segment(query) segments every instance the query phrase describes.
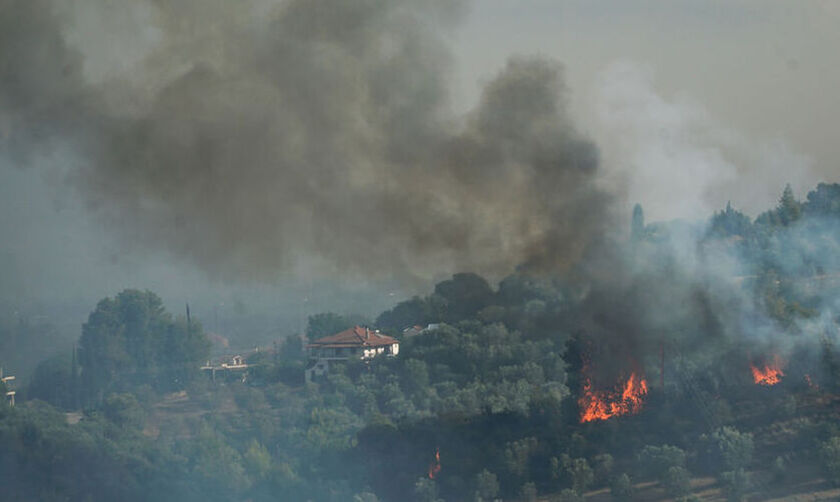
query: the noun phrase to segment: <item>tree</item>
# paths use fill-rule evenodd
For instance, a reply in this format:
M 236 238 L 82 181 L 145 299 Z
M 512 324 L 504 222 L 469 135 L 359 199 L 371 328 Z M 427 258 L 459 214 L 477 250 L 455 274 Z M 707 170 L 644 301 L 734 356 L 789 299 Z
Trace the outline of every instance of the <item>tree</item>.
M 644 231 L 645 227 L 643 210 L 641 205 L 637 203 L 633 209 L 631 224 L 631 238 L 634 240 L 641 240 L 644 235 Z
M 258 479 L 264 478 L 271 468 L 271 456 L 267 449 L 255 439 L 252 439 L 248 447 L 243 456 L 243 460 L 246 471 L 254 477 Z
M 531 482 L 526 482 L 520 490 L 520 499 L 524 502 L 536 502 L 538 494 L 537 489 L 535 483 Z
M 752 228 L 752 224 L 749 218 L 741 212 L 732 208 L 729 201 L 724 211 L 716 212 L 713 216 L 710 223 L 708 234 L 714 237 L 747 236 L 751 233 Z
M 45 360 L 38 364 L 32 375 L 28 388 L 27 397 L 34 399 L 40 399 L 62 409 L 71 409 L 75 406 L 72 371 L 72 363 L 66 355 L 60 354 Z
M 145 417 L 144 411 L 133 394 L 127 393 L 111 394 L 105 400 L 102 407 L 102 411 L 105 417 L 115 424 L 121 427 L 127 427 L 138 428 L 142 427 Z
M 807 194 L 807 201 L 802 205 L 803 213 L 810 215 L 835 216 L 840 216 L 840 184 L 834 183 L 835 184 L 820 183 L 815 189 Z
M 836 485 L 840 485 L 840 436 L 835 436 L 820 445 L 819 452 L 821 461 L 830 481 Z
M 183 319 L 176 320 L 164 309 L 161 299 L 152 292 L 126 289 L 114 297 L 102 299 L 83 325 L 78 350 L 78 359 L 82 368 L 81 381 L 87 400 L 99 401 L 106 391 L 122 390 L 145 384 L 167 391 L 180 389 L 199 372 L 199 367 L 209 354 L 210 344 L 204 335 L 200 323 L 192 322 L 188 325 Z
M 414 488 L 414 494 L 416 502 L 439 502 L 437 485 L 434 480 L 422 477 L 416 481 Z
M 485 469 L 476 475 L 475 482 L 475 497 L 477 501 L 489 501 L 493 500 L 497 497 L 499 490 L 499 484 L 496 475 Z
M 632 499 L 633 487 L 630 477 L 625 473 L 615 477 L 610 487 L 610 492 L 613 499 L 619 501 L 627 501 Z
M 331 312 L 321 313 L 309 316 L 306 331 L 306 335 L 310 341 L 316 339 L 332 335 L 351 328 L 357 325 L 364 325 L 368 324 L 367 320 L 361 316 L 353 315 L 346 316 Z
M 748 472 L 744 468 L 739 468 L 731 471 L 723 472 L 720 477 L 724 492 L 730 502 L 740 502 L 744 497 L 750 486 L 750 477 Z
M 397 334 L 401 333 L 403 329 L 416 325 L 426 326 L 429 323 L 441 321 L 434 305 L 440 303 L 414 296 L 413 298 L 399 303 L 392 309 L 384 312 L 376 319 L 376 326 L 385 332 L 392 334 Z
M 566 467 L 566 471 L 572 484 L 572 488 L 576 493 L 581 494 L 594 482 L 594 473 L 585 458 L 577 458 L 569 461 Z
M 353 499 L 353 502 L 379 502 L 378 497 L 374 493 L 367 491 L 363 491 L 363 492 L 356 494 Z
M 459 273 L 453 275 L 452 279 L 440 282 L 435 287 L 435 294 L 443 298 L 446 302 L 447 315 L 444 321 L 451 322 L 472 318 L 482 309 L 491 304 L 494 298 L 494 293 L 485 279 L 473 273 Z
M 670 496 L 677 498 L 689 494 L 691 476 L 687 469 L 681 466 L 671 466 L 668 470 L 664 477 L 663 484 Z
M 791 186 L 787 184 L 779 201 L 777 211 L 781 224 L 785 226 L 789 225 L 799 219 L 801 215 L 801 206 L 794 196 Z
M 686 454 L 683 450 L 677 447 L 665 444 L 666 445 L 656 446 L 649 445 L 644 447 L 639 454 L 639 464 L 643 473 L 660 481 L 664 481 L 669 471 L 673 467 L 685 467 Z
M 742 433 L 732 427 L 726 426 L 719 429 L 712 434 L 710 439 L 712 460 L 716 465 L 720 466 L 722 471 L 733 471 L 747 468 L 752 460 L 754 446 L 752 434 L 748 433 Z

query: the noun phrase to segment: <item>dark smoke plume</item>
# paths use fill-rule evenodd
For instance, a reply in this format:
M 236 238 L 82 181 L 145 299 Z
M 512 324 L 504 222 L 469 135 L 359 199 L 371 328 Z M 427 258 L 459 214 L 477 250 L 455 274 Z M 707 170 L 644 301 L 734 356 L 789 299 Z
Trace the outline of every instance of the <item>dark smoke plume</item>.
M 451 62 L 440 27 L 452 25 L 466 9 L 461 1 L 295 0 L 284 2 L 148 2 L 149 22 L 159 39 L 134 70 L 95 82 L 85 72 L 86 54 L 67 40 L 73 20 L 61 3 L 47 0 L 1 0 L 0 17 L 0 144 L 23 164 L 32 160 L 31 153 L 54 149 L 72 153 L 72 178 L 100 217 L 133 247 L 163 248 L 216 274 L 260 276 L 313 260 L 334 270 L 418 277 L 434 272 L 466 268 L 486 273 L 505 272 L 522 263 L 541 269 L 561 267 L 575 260 L 606 227 L 610 198 L 594 186 L 598 162 L 597 148 L 577 133 L 565 109 L 566 90 L 559 65 L 540 58 L 513 58 L 484 89 L 477 107 L 464 117 L 455 117 L 447 100 L 447 76 Z

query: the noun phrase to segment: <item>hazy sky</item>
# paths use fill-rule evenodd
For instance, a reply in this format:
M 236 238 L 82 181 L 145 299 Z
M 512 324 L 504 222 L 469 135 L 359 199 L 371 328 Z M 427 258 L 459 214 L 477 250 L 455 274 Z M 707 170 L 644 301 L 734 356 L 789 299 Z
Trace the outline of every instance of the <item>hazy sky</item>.
M 789 181 L 801 197 L 818 181 L 840 182 L 840 143 L 836 124 L 840 108 L 840 1 L 696 0 L 650 1 L 534 0 L 518 2 L 488 0 L 476 2 L 464 28 L 459 32 L 456 48 L 459 64 L 458 101 L 468 101 L 475 92 L 476 82 L 490 77 L 510 52 L 544 53 L 564 63 L 576 119 L 601 147 L 610 172 L 619 174 L 630 200 L 642 201 L 650 218 L 706 216 L 703 211 L 721 207 L 729 199 L 753 215 L 774 203 L 782 186 Z
M 840 144 L 836 123 L 840 107 L 840 1 L 643 1 L 475 0 L 460 27 L 449 38 L 454 57 L 451 91 L 451 106 L 463 113 L 474 106 L 482 86 L 496 76 L 511 54 L 542 54 L 564 64 L 572 114 L 578 126 L 600 147 L 605 169 L 600 183 L 621 193 L 626 212 L 637 201 L 643 204 L 649 219 L 704 218 L 729 200 L 752 215 L 774 203 L 785 182 L 790 182 L 800 197 L 818 181 L 840 182 Z M 12 160 L 0 152 L 0 257 L 5 262 L 2 292 L 5 297 L 95 299 L 130 285 L 155 289 L 174 303 L 200 289 L 206 296 L 224 298 L 228 287 L 205 280 L 203 274 L 161 252 L 134 253 L 117 242 L 97 220 L 89 218 L 85 204 L 66 185 L 64 160 L 59 151 L 41 160 L 43 168 L 15 169 Z M 158 34 L 146 6 L 138 2 L 130 8 L 105 0 L 77 1 L 64 4 L 72 18 L 63 35 L 82 55 L 86 78 L 103 81 L 134 70 L 155 45 Z M 308 284 L 285 272 L 270 280 L 281 290 L 287 285 Z M 387 302 L 389 292 L 378 292 L 378 303 Z

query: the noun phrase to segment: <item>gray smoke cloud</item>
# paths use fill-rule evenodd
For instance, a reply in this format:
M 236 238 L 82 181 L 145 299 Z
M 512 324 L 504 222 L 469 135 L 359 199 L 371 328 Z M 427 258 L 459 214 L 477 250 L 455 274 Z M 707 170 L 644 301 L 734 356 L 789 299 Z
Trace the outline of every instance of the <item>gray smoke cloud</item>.
M 368 0 L 261 2 L 150 2 L 133 4 L 139 14 L 129 18 L 143 27 L 110 35 L 110 42 L 125 52 L 125 68 L 110 73 L 99 69 L 81 30 L 91 9 L 104 17 L 119 9 L 104 4 L 1 0 L 0 5 L 0 143 L 22 165 L 32 161 L 32 152 L 67 151 L 71 184 L 80 189 L 95 214 L 131 248 L 163 248 L 215 275 L 260 277 L 308 263 L 324 270 L 418 278 L 448 270 L 469 269 L 484 273 L 503 273 L 524 262 L 537 270 L 572 263 L 610 223 L 610 197 L 595 186 L 599 155 L 594 145 L 579 134 L 568 117 L 562 67 L 547 59 L 515 57 L 485 86 L 477 106 L 463 118 L 451 113 L 447 80 L 451 63 L 445 36 L 467 9 L 463 1 L 424 2 Z

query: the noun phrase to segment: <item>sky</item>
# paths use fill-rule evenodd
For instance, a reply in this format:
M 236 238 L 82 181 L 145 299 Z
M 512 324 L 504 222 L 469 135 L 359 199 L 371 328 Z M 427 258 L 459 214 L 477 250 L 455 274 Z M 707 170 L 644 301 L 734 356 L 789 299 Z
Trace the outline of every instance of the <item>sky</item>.
M 483 87 L 497 76 L 512 54 L 539 54 L 561 63 L 569 93 L 568 106 L 576 127 L 600 149 L 602 167 L 597 183 L 619 196 L 619 209 L 628 215 L 635 202 L 643 204 L 648 221 L 677 218 L 704 219 L 729 201 L 752 216 L 774 204 L 786 182 L 802 197 L 819 181 L 840 182 L 840 143 L 835 122 L 840 113 L 840 3 L 829 1 L 726 0 L 710 1 L 476 0 L 469 5 L 460 24 L 444 33 L 453 58 L 447 79 L 449 102 L 457 115 L 475 108 Z M 206 317 L 216 305 L 235 305 L 240 297 L 264 310 L 280 309 L 299 326 L 304 311 L 334 310 L 373 313 L 405 295 L 427 292 L 432 280 L 401 284 L 385 280 L 367 284 L 336 274 L 315 279 L 293 266 L 256 282 L 221 279 L 164 249 L 134 248 L 91 211 L 90 202 L 68 186 L 73 160 L 60 147 L 40 155 L 35 167 L 20 168 L 9 152 L 0 152 L 0 255 L 4 263 L 1 296 L 5 303 L 27 305 L 71 303 L 92 306 L 96 300 L 128 286 L 157 290 L 172 307 L 191 300 L 201 304 Z M 138 2 L 129 7 L 105 0 L 79 0 L 61 4 L 67 20 L 62 35 L 81 57 L 86 80 L 102 83 L 137 71 L 160 41 L 151 3 Z M 198 19 L 210 32 L 228 19 Z M 226 47 L 209 45 L 202 52 L 224 51 Z M 177 65 L 159 67 L 160 72 L 177 71 Z
M 840 3 L 828 1 L 797 2 L 736 0 L 716 1 L 523 1 L 488 0 L 474 3 L 465 27 L 457 35 L 459 102 L 467 102 L 475 92 L 477 82 L 490 77 L 510 52 L 546 54 L 564 63 L 576 121 L 595 140 L 604 155 L 606 167 L 627 190 L 628 200 L 642 202 L 649 219 L 697 218 L 724 206 L 728 199 L 752 216 L 774 204 L 784 184 L 789 182 L 801 198 L 819 181 L 838 182 L 840 150 L 835 124 L 840 108 L 840 51 Z

